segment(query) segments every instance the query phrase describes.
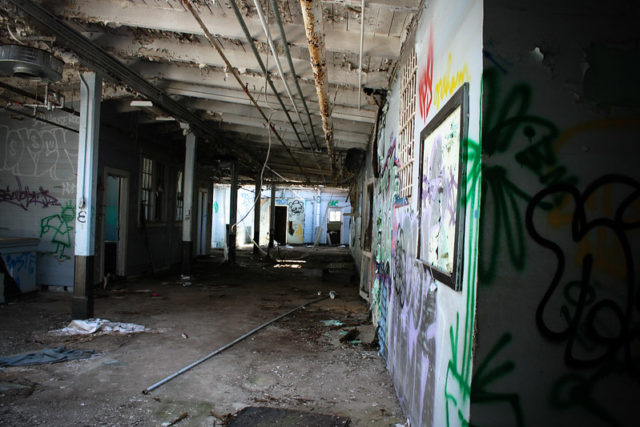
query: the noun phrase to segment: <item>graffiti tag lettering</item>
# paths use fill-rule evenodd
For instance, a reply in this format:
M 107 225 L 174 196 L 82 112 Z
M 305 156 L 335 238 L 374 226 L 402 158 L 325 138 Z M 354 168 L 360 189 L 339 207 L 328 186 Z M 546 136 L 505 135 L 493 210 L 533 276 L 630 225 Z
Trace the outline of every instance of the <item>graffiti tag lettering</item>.
M 43 208 L 46 208 L 50 206 L 60 206 L 58 199 L 51 195 L 49 191 L 40 186 L 38 190 L 32 190 L 27 186 L 23 187 L 19 178 L 15 177 L 18 188 L 12 191 L 7 184 L 6 188 L 0 188 L 0 202 L 8 203 L 19 207 L 26 211 L 32 205 L 39 205 Z

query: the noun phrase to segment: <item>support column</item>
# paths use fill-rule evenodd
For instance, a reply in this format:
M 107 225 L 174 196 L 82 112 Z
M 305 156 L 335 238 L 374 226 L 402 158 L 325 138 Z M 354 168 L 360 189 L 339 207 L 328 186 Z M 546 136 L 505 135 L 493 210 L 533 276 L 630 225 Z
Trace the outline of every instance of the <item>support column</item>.
M 237 219 L 238 197 L 238 170 L 239 166 L 237 160 L 233 160 L 231 166 L 231 175 L 230 202 L 230 211 L 229 226 L 227 236 L 228 262 L 232 264 L 236 262 L 236 249 Z
M 270 211 L 270 220 L 269 243 L 269 248 L 274 248 L 275 226 L 275 212 L 276 190 L 276 186 L 275 182 L 272 182 L 271 187 Z
M 262 182 L 261 175 L 259 172 L 256 176 L 255 187 L 255 196 L 254 217 L 253 238 L 254 242 L 253 250 L 253 254 L 259 254 L 260 252 L 259 244 L 260 240 L 260 225 L 261 203 L 261 192 Z
M 193 207 L 193 194 L 195 175 L 196 143 L 195 135 L 191 132 L 186 135 L 185 148 L 185 160 L 183 180 L 184 184 L 183 195 L 183 210 L 182 233 L 182 247 L 183 251 L 182 270 L 182 278 L 189 278 L 191 275 L 191 264 L 193 257 Z
M 95 251 L 96 199 L 100 119 L 100 107 L 102 88 L 102 79 L 93 72 L 81 73 L 81 86 L 80 121 L 78 145 L 77 187 L 76 202 L 75 241 L 74 252 L 75 256 L 74 287 L 72 302 L 72 319 L 85 319 L 93 317 L 94 313 L 93 300 L 93 270 Z

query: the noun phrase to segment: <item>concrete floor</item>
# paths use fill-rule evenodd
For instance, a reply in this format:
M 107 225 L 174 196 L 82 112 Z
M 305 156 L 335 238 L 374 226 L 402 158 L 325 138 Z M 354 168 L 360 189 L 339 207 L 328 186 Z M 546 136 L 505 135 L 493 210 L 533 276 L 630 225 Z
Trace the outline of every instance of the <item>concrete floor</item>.
M 247 251 L 239 251 L 237 266 L 221 266 L 221 252 L 197 261 L 191 286 L 186 287 L 172 273 L 131 281 L 110 283 L 106 290 L 99 290 L 95 300 L 95 316 L 115 321 L 142 324 L 153 331 L 138 334 L 73 337 L 53 337 L 48 331 L 64 327 L 70 320 L 71 299 L 68 293 L 48 291 L 24 296 L 17 301 L 0 306 L 0 355 L 4 356 L 63 345 L 75 349 L 94 349 L 98 354 L 90 359 L 56 364 L 0 369 L 0 425 L 127 425 L 156 426 L 174 421 L 185 412 L 189 415 L 176 425 L 221 425 L 221 419 L 248 406 L 285 408 L 351 418 L 352 425 L 387 426 L 403 422 L 403 417 L 384 363 L 373 346 L 367 345 L 374 335 L 368 317 L 367 306 L 358 296 L 356 283 L 343 274 L 326 274 L 327 264 L 350 262 L 347 248 L 297 248 L 280 250 L 280 264 L 263 264 Z M 263 323 L 295 307 L 317 298 L 318 290 L 325 295 L 331 290 L 337 291 L 338 298 L 324 300 L 277 322 L 146 395 L 142 390 Z M 340 342 L 343 333 L 357 326 L 361 333 L 361 344 Z M 346 323 L 343 327 L 325 326 L 322 320 L 336 319 Z

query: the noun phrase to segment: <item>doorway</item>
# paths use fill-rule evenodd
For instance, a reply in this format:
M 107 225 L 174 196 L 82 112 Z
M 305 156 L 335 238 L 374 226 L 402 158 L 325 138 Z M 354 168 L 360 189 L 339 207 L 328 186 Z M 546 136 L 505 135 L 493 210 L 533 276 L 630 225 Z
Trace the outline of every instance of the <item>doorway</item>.
M 210 246 L 210 239 L 208 239 L 208 223 L 209 199 L 208 195 L 209 193 L 207 189 L 200 188 L 198 195 L 198 208 L 197 243 L 197 251 L 196 255 L 204 255 L 208 254 L 208 246 Z
M 277 241 L 279 245 L 286 245 L 287 223 L 287 216 L 288 206 L 275 206 L 275 231 L 274 240 Z
M 105 207 L 104 228 L 103 251 L 103 275 L 122 276 L 126 276 L 126 265 L 127 213 L 128 187 L 129 177 L 127 172 L 107 169 L 105 185 Z
M 342 209 L 338 208 L 331 208 L 329 211 L 329 217 L 326 228 L 326 232 L 328 237 L 328 244 L 332 245 L 336 245 L 340 244 L 341 240 L 342 218 Z

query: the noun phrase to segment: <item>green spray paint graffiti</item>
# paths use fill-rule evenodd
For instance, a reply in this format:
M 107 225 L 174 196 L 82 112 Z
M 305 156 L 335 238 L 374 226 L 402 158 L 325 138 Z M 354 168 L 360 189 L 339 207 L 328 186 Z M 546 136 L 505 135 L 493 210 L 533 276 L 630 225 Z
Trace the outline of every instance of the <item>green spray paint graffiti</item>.
M 532 99 L 532 91 L 529 85 L 522 83 L 514 84 L 502 99 L 500 89 L 501 84 L 497 68 L 489 68 L 484 71 L 483 82 L 484 97 L 486 104 L 482 129 L 482 152 L 486 159 L 482 166 L 482 202 L 480 216 L 480 262 L 479 275 L 480 283 L 490 284 L 496 277 L 498 254 L 506 252 L 512 265 L 519 271 L 523 270 L 526 259 L 526 250 L 523 219 L 521 211 L 524 205 L 531 200 L 531 196 L 514 182 L 503 164 L 511 163 L 514 157 L 520 165 L 534 174 L 543 185 L 562 183 L 573 184 L 577 183 L 577 177 L 569 174 L 565 166 L 559 165 L 552 145 L 559 135 L 558 128 L 549 120 L 529 113 Z M 555 199 L 552 204 L 546 204 L 544 208 L 549 209 L 560 204 L 563 199 Z M 488 235 L 486 231 L 489 227 L 492 231 Z M 492 226 L 488 227 L 488 222 L 492 222 Z
M 450 326 L 449 334 L 451 347 L 451 357 L 448 361 L 444 392 L 447 426 L 451 426 L 455 419 L 461 425 L 469 425 L 465 415 L 470 404 L 471 390 L 471 370 L 476 292 L 476 281 L 478 265 L 477 248 L 478 234 L 478 219 L 480 199 L 479 184 L 482 175 L 481 166 L 481 153 L 480 144 L 467 139 L 467 174 L 466 189 L 467 217 L 465 221 L 468 225 L 465 244 L 468 249 L 468 254 L 464 263 L 464 271 L 466 298 L 464 329 L 460 332 L 460 312 L 456 314 L 455 331 L 454 324 Z M 459 352 L 461 345 L 463 352 Z
M 219 205 L 217 201 L 214 201 L 213 207 L 214 209 L 214 213 L 216 213 L 217 214 L 219 210 Z
M 495 367 L 490 367 L 500 352 L 505 349 L 512 339 L 512 333 L 504 333 L 488 353 L 485 358 L 479 365 L 474 374 L 471 389 L 471 402 L 475 404 L 506 403 L 512 410 L 514 417 L 514 425 L 520 427 L 524 425 L 524 418 L 519 395 L 516 393 L 509 393 L 488 391 L 487 387 L 515 370 L 515 362 L 511 361 L 506 361 Z
M 52 215 L 42 218 L 40 225 L 40 237 L 53 233 L 50 242 L 56 245 L 56 249 L 50 253 L 61 261 L 71 258 L 64 252 L 71 247 L 71 234 L 74 229 L 72 225 L 75 218 L 75 207 L 72 201 L 67 201 L 65 205 L 61 209 L 61 213 Z

